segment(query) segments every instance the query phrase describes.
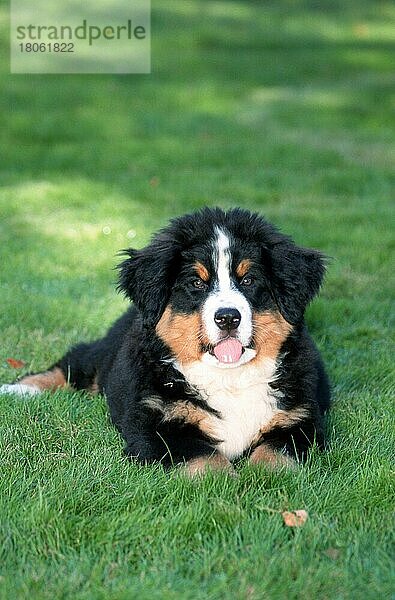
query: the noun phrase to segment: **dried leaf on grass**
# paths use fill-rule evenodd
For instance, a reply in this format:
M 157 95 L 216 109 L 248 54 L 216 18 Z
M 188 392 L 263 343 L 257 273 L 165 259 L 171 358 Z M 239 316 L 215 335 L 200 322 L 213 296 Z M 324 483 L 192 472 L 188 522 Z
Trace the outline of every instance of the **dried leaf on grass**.
M 306 510 L 301 509 L 301 510 L 290 511 L 286 511 L 282 512 L 282 516 L 284 523 L 287 527 L 300 527 L 304 525 L 308 518 L 308 514 Z
M 6 361 L 11 368 L 18 369 L 23 367 L 24 365 L 25 367 L 25 362 L 21 360 L 12 358 L 7 358 Z

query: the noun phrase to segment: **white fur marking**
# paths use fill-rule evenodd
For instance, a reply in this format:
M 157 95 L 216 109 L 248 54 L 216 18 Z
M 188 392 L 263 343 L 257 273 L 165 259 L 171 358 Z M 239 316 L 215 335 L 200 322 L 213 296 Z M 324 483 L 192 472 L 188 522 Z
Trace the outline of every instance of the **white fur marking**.
M 251 443 L 261 428 L 268 424 L 278 411 L 277 404 L 278 393 L 271 389 L 269 383 L 274 380 L 277 364 L 273 359 L 266 359 L 257 364 L 246 364 L 242 367 L 219 371 L 217 366 L 209 365 L 199 361 L 175 366 L 184 376 L 191 385 L 199 391 L 210 407 L 220 412 L 222 418 L 209 416 L 210 428 L 217 439 L 222 440 L 216 447 L 228 458 L 232 459 L 239 456 L 250 447 Z
M 216 267 L 218 279 L 218 291 L 225 293 L 229 291 L 231 287 L 230 270 L 230 258 L 229 245 L 230 247 L 229 239 L 221 229 L 217 228 L 216 230 L 217 234 L 216 247 L 216 255 L 214 258 L 214 263 Z
M 36 386 L 29 385 L 18 383 L 13 384 L 5 384 L 0 387 L 0 394 L 11 394 L 20 396 L 31 395 L 31 396 L 39 394 L 42 390 Z
M 207 335 L 210 341 L 213 345 L 217 344 L 221 339 L 221 333 L 214 320 L 214 315 L 219 308 L 235 308 L 241 313 L 241 321 L 237 331 L 237 338 L 244 347 L 250 343 L 252 334 L 252 312 L 249 303 L 243 294 L 235 288 L 232 282 L 230 272 L 231 265 L 230 246 L 230 241 L 228 236 L 218 227 L 216 231 L 217 236 L 214 247 L 213 254 L 213 262 L 215 266 L 217 278 L 217 283 L 212 292 L 205 301 L 202 312 L 202 318 Z M 252 356 L 245 352 L 238 363 L 224 365 L 232 368 L 246 362 L 246 359 L 251 360 L 255 354 Z M 221 367 L 225 366 L 213 356 L 214 364 L 210 358 L 211 363 Z

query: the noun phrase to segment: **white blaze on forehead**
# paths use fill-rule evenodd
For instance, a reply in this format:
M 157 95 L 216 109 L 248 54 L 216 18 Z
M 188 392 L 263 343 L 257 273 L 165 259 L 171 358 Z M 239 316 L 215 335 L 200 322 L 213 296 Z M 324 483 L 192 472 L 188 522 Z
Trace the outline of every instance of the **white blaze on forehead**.
M 225 291 L 231 289 L 230 266 L 231 262 L 229 237 L 221 229 L 216 228 L 217 237 L 214 250 L 214 263 L 216 266 L 218 281 L 218 287 L 220 291 Z
M 213 246 L 213 257 L 215 285 L 212 291 L 204 304 L 202 314 L 204 324 L 208 338 L 213 345 L 217 344 L 221 338 L 221 333 L 214 320 L 214 316 L 218 309 L 223 308 L 236 308 L 240 313 L 241 317 L 241 321 L 237 331 L 237 337 L 243 346 L 247 346 L 251 342 L 252 328 L 252 313 L 248 302 L 244 295 L 240 292 L 232 282 L 231 273 L 231 265 L 232 261 L 231 250 L 231 240 L 229 234 L 222 229 L 217 227 L 215 231 L 216 235 Z M 217 359 L 210 357 L 215 361 L 217 362 Z

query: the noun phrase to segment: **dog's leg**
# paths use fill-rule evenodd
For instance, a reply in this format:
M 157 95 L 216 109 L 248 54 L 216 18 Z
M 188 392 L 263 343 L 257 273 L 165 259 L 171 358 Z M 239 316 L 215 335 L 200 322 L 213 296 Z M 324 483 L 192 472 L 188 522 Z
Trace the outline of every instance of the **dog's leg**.
M 273 469 L 279 468 L 285 466 L 290 468 L 294 468 L 297 464 L 295 460 L 289 456 L 282 453 L 271 448 L 269 444 L 262 443 L 253 450 L 248 460 L 253 464 L 265 464 L 268 468 Z
M 234 475 L 235 473 L 234 469 L 230 461 L 223 455 L 216 451 L 209 456 L 202 456 L 191 459 L 184 464 L 180 469 L 181 474 L 185 475 L 188 477 L 192 478 L 203 475 L 209 471 L 216 472 L 224 472 L 230 475 Z
M 67 387 L 68 383 L 64 373 L 61 368 L 56 366 L 47 371 L 35 374 L 30 374 L 23 377 L 19 380 L 11 384 L 7 384 L 0 386 L 0 393 L 8 393 L 18 395 L 36 395 L 43 391 L 48 390 L 54 391 L 59 388 Z
M 93 358 L 96 345 L 95 341 L 91 344 L 80 344 L 72 348 L 56 363 L 43 372 L 28 374 L 13 383 L 0 386 L 0 394 L 14 394 L 20 396 L 32 396 L 45 391 L 54 391 L 60 388 L 66 388 L 78 390 L 85 389 L 95 394 L 99 391 L 97 383 L 95 362 Z

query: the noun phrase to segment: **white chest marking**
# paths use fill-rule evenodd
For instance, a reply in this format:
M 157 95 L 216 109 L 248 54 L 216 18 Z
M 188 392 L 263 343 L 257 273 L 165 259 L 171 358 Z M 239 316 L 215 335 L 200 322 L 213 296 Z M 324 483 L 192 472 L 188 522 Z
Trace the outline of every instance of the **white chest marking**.
M 202 396 L 212 408 L 218 411 L 222 418 L 210 416 L 210 429 L 215 437 L 220 440 L 217 448 L 230 459 L 238 457 L 248 448 L 260 429 L 266 425 L 278 411 L 276 397 L 268 383 L 274 379 L 277 363 L 271 359 L 266 359 L 257 364 L 249 363 L 230 370 L 221 370 L 213 366 L 205 364 L 199 361 L 186 365 L 176 365 L 177 369 L 181 372 L 191 385 L 198 389 Z

